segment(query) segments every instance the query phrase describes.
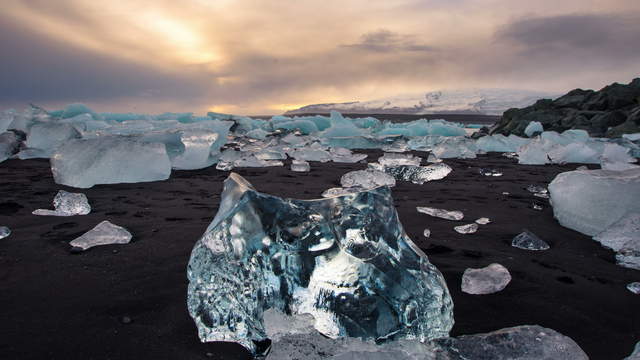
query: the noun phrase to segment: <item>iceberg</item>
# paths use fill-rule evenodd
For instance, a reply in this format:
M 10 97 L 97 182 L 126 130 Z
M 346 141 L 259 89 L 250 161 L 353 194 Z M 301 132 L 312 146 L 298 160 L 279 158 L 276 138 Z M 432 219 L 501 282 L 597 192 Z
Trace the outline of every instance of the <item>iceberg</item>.
M 201 341 L 232 341 L 240 344 L 257 356 L 269 351 L 262 345 L 268 337 L 264 316 L 266 310 L 273 309 L 289 315 L 309 315 L 314 318 L 313 328 L 328 338 L 352 337 L 380 342 L 405 339 L 424 341 L 446 336 L 453 325 L 451 298 L 441 273 L 428 261 L 427 256 L 407 237 L 398 219 L 389 188 L 385 187 L 326 199 L 302 200 L 284 199 L 257 192 L 242 176 L 232 173 L 225 182 L 218 213 L 193 249 L 187 271 L 189 282 L 187 298 L 189 312 L 195 323 Z
M 11 234 L 11 230 L 8 227 L 4 226 L 0 226 L 0 239 L 6 238 L 7 237 Z
M 454 228 L 455 231 L 461 234 L 471 234 L 475 233 L 478 229 L 479 228 L 478 224 L 474 223 L 469 224 L 456 226 Z
M 598 234 L 629 213 L 640 212 L 640 203 L 636 200 L 640 198 L 640 168 L 621 171 L 599 170 L 578 170 L 561 173 L 549 184 L 548 188 L 554 215 L 561 225 L 591 236 Z
M 387 186 L 392 187 L 396 185 L 395 178 L 381 171 L 369 169 L 365 170 L 359 170 L 348 172 L 341 177 L 341 186 L 347 188 L 352 187 L 356 187 L 364 189 L 372 189 L 383 186 Z
M 421 158 L 410 154 L 389 153 L 385 153 L 384 155 L 378 158 L 378 163 L 385 167 L 410 166 L 419 166 L 422 160 Z
M 470 294 L 479 295 L 489 294 L 501 291 L 506 287 L 511 280 L 511 276 L 508 270 L 502 265 L 497 263 L 493 263 L 486 267 L 477 269 L 468 268 L 464 272 L 462 278 L 461 290 L 466 293 Z
M 512 246 L 518 248 L 526 250 L 546 250 L 551 247 L 543 240 L 531 232 L 523 228 L 523 232 L 519 234 L 512 239 Z
M 32 126 L 27 136 L 25 144 L 28 148 L 21 151 L 18 155 L 19 159 L 40 158 L 49 158 L 58 147 L 72 139 L 79 139 L 81 135 L 72 125 L 63 123 L 40 123 Z
M 55 210 L 41 209 L 34 210 L 32 213 L 35 215 L 48 216 L 63 216 L 86 215 L 91 212 L 91 208 L 88 202 L 86 195 L 81 193 L 71 193 L 60 189 L 54 198 L 53 203 Z
M 463 219 L 464 215 L 461 211 L 456 210 L 452 211 L 441 209 L 429 207 L 416 207 L 417 211 L 431 216 L 440 218 L 448 220 L 453 220 L 457 221 Z
M 83 251 L 95 246 L 114 244 L 125 244 L 130 242 L 132 238 L 131 233 L 124 228 L 113 224 L 108 221 L 103 221 L 86 233 L 70 242 L 73 251 Z
M 171 163 L 164 145 L 160 143 L 147 143 L 128 137 L 109 137 L 102 138 L 70 140 L 58 148 L 51 158 L 51 169 L 56 183 L 79 188 L 89 188 L 97 184 L 129 183 L 164 180 L 170 177 L 171 169 Z

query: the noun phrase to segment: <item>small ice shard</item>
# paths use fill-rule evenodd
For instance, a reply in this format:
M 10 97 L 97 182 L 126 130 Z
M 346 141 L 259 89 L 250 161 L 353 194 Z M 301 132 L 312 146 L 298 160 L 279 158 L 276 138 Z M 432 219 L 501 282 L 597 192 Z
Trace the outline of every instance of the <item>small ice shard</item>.
M 629 213 L 640 213 L 640 168 L 622 171 L 598 170 L 576 171 L 565 172 L 558 175 L 548 186 L 555 218 L 564 226 L 591 236 L 598 234 Z
M 524 131 L 524 132 L 527 137 L 531 137 L 544 131 L 543 127 L 541 123 L 536 121 L 531 121 L 527 126 Z
M 85 194 L 81 193 L 71 193 L 60 189 L 54 198 L 53 205 L 55 210 L 43 209 L 38 209 L 33 211 L 31 214 L 45 216 L 65 216 L 86 215 L 91 212 L 91 207 Z
M 314 200 L 284 199 L 257 192 L 242 176 L 232 173 L 225 182 L 218 213 L 192 251 L 187 271 L 189 282 L 187 298 L 188 310 L 198 329 L 201 341 L 232 341 L 240 344 L 256 355 L 263 355 L 269 349 L 257 346 L 268 338 L 264 317 L 265 310 L 272 309 L 291 315 L 311 315 L 315 320 L 313 327 L 327 338 L 354 337 L 366 340 L 399 339 L 414 339 L 426 341 L 447 335 L 453 324 L 452 301 L 441 273 L 429 262 L 427 257 L 407 236 L 400 223 L 388 187 L 382 187 L 348 196 Z
M 462 279 L 461 289 L 464 293 L 479 295 L 495 293 L 504 289 L 511 280 L 511 276 L 508 270 L 503 265 L 496 263 L 494 263 L 484 268 L 475 269 L 469 268 L 465 270 Z
M 502 176 L 503 174 L 503 173 L 495 169 L 489 169 L 481 168 L 479 171 L 480 174 L 486 176 L 491 176 L 495 177 Z
M 543 240 L 531 232 L 523 228 L 524 231 L 516 236 L 512 240 L 512 246 L 522 249 L 527 250 L 546 250 L 551 247 Z
M 527 191 L 528 191 L 534 195 L 534 196 L 542 198 L 549 198 L 549 196 L 547 188 L 542 186 L 532 184 L 527 187 Z
M 354 194 L 362 191 L 366 191 L 365 189 L 358 187 L 349 187 L 345 188 L 339 187 L 334 187 L 336 188 L 331 188 L 324 191 L 321 196 L 325 198 L 340 196 Z
M 616 264 L 620 266 L 633 269 L 640 270 L 640 251 L 635 250 L 631 249 L 623 249 L 619 251 L 615 256 L 616 260 Z
M 464 214 L 460 211 L 450 211 L 448 210 L 429 207 L 416 207 L 417 211 L 428 215 L 448 220 L 463 220 Z
M 640 294 L 640 282 L 634 282 L 627 284 L 627 286 L 626 286 L 628 290 L 635 294 Z
M 485 217 L 483 217 L 476 219 L 475 222 L 476 223 L 480 225 L 485 225 L 491 223 L 491 220 L 489 218 Z
M 291 170 L 295 172 L 309 172 L 310 170 L 310 166 L 308 162 L 303 160 L 297 160 L 293 159 L 292 162 L 291 166 Z
M 386 153 L 378 159 L 378 163 L 386 167 L 391 167 L 407 165 L 420 166 L 422 159 L 418 157 L 411 154 L 393 153 Z
M 451 359 L 460 360 L 464 359 L 475 360 L 575 360 L 588 360 L 588 357 L 575 341 L 551 329 L 535 325 L 524 325 L 503 329 L 483 334 L 465 335 L 454 338 L 444 338 L 433 341 L 441 350 L 440 354 L 444 353 L 447 355 L 421 358 L 422 359 Z
M 431 234 L 431 233 L 430 229 L 425 229 L 423 232 L 423 236 L 427 238 L 429 238 Z
M 0 226 L 0 239 L 6 238 L 7 237 L 11 234 L 11 230 L 8 227 L 4 226 Z
M 348 172 L 341 177 L 341 183 L 342 187 L 357 187 L 367 189 L 373 189 L 382 186 L 387 186 L 392 187 L 396 185 L 395 179 L 390 175 L 380 171 L 368 169 L 366 170 L 359 170 Z
M 114 244 L 125 244 L 130 242 L 132 238 L 131 233 L 124 228 L 113 224 L 108 221 L 103 221 L 91 230 L 70 242 L 71 247 L 83 249 L 83 251 L 95 246 Z
M 589 168 L 587 166 L 583 165 L 580 166 L 575 169 L 578 170 L 580 171 L 583 170 L 589 170 Z
M 377 163 L 369 163 L 369 169 L 381 171 L 393 176 L 396 180 L 409 181 L 415 184 L 421 185 L 429 181 L 441 180 L 447 176 L 453 169 L 448 165 L 443 163 L 434 164 L 426 166 L 403 165 L 387 167 Z
M 478 224 L 474 223 L 469 224 L 456 226 L 454 228 L 455 231 L 462 234 L 471 234 L 475 233 L 478 229 Z
M 334 162 L 345 163 L 354 163 L 358 162 L 367 158 L 369 156 L 366 154 L 353 154 L 350 149 L 339 147 L 334 147 L 330 149 L 331 160 Z
M 533 210 L 541 211 L 543 210 L 543 206 L 540 203 L 534 202 L 531 205 Z
M 509 152 L 507 153 L 502 153 L 502 156 L 512 159 L 518 159 L 518 153 L 514 152 Z
M 143 142 L 133 138 L 121 136 L 115 137 L 108 136 L 91 139 L 75 139 L 66 142 L 59 147 L 51 158 L 51 169 L 56 183 L 79 188 L 89 188 L 97 184 L 131 183 L 164 180 L 170 177 L 171 171 L 171 163 L 164 144 Z
M 640 251 L 640 213 L 632 213 L 627 214 L 604 230 L 593 237 L 593 239 L 605 247 L 609 248 L 617 252 L 623 249 L 630 249 Z

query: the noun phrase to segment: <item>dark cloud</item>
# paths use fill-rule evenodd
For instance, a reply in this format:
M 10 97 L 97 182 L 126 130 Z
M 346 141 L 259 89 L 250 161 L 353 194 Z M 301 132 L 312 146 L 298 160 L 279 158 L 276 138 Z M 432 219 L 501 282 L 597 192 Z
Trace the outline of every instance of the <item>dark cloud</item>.
M 414 35 L 399 34 L 385 29 L 381 29 L 379 30 L 363 34 L 358 43 L 344 45 L 342 46 L 370 51 L 381 52 L 406 51 L 421 51 L 428 52 L 436 50 L 436 48 L 428 45 L 418 43 Z
M 182 99 L 194 99 L 206 92 L 214 79 L 187 67 L 170 72 L 165 72 L 144 64 L 138 64 L 77 48 L 58 41 L 47 40 L 13 24 L 0 22 L 0 47 L 3 53 L 0 60 L 0 103 L 14 104 L 19 101 L 46 102 L 70 102 L 99 100 L 104 101 L 128 97 L 167 99 L 178 101 Z

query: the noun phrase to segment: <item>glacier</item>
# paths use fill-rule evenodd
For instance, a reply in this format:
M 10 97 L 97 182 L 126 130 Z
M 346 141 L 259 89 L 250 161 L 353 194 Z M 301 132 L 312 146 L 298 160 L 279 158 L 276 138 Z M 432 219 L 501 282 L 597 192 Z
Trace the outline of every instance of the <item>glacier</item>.
M 264 316 L 268 309 L 274 309 L 289 315 L 310 315 L 316 331 L 331 339 L 351 337 L 380 342 L 405 339 L 424 341 L 447 336 L 453 324 L 451 298 L 441 273 L 429 262 L 427 257 L 406 235 L 398 218 L 388 186 L 319 200 L 284 199 L 258 192 L 242 177 L 233 172 L 225 181 L 219 210 L 203 235 L 193 248 L 187 271 L 189 282 L 187 298 L 188 310 L 196 325 L 201 341 L 232 341 L 240 344 L 257 356 L 268 351 L 261 345 L 268 337 Z

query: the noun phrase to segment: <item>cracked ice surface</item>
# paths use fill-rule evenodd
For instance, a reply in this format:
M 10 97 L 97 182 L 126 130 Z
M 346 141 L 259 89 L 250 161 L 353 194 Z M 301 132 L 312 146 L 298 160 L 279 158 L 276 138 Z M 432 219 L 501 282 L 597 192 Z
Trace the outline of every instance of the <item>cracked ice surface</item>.
M 271 308 L 292 314 L 310 314 L 314 319 L 314 328 L 329 338 L 354 337 L 371 340 L 404 339 L 429 340 L 447 335 L 453 324 L 451 299 L 443 277 L 406 235 L 400 223 L 388 188 L 382 187 L 345 196 L 310 201 L 283 199 L 255 191 L 248 182 L 235 173 L 225 181 L 219 212 L 193 250 L 188 268 L 188 309 L 197 326 L 201 341 L 236 341 L 255 354 L 260 352 L 256 343 L 268 338 L 263 317 L 264 311 Z
M 81 193 L 70 193 L 60 189 L 53 200 L 54 210 L 44 209 L 38 209 L 31 212 L 35 215 L 48 216 L 63 216 L 86 215 L 91 212 L 91 208 L 88 202 L 86 195 Z
M 8 227 L 4 226 L 0 226 L 0 239 L 6 238 L 7 237 L 11 234 L 11 230 Z
M 367 189 L 373 189 L 382 186 L 387 186 L 392 187 L 396 185 L 395 178 L 381 171 L 369 169 L 365 170 L 359 170 L 348 172 L 341 177 L 341 185 L 346 188 L 351 187 L 357 187 Z
M 503 266 L 497 263 L 493 263 L 486 267 L 477 269 L 468 268 L 464 271 L 462 279 L 461 290 L 466 293 L 478 295 L 495 293 L 504 289 L 511 280 L 510 272 Z
M 441 209 L 429 207 L 416 207 L 417 211 L 428 215 L 448 220 L 463 220 L 464 214 L 460 211 L 452 211 Z
M 70 242 L 71 246 L 86 250 L 94 246 L 114 244 L 124 244 L 129 243 L 132 237 L 131 233 L 124 228 L 113 224 L 108 221 L 103 221 L 91 230 Z

